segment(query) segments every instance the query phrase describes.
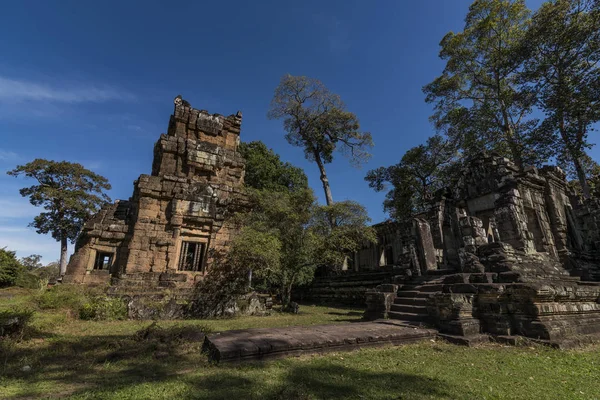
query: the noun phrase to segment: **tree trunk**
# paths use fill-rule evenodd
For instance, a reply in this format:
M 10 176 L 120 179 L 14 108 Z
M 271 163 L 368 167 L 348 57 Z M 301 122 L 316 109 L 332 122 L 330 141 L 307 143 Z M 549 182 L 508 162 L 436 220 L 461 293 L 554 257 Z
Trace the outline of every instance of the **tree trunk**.
M 64 235 L 61 239 L 61 244 L 60 265 L 60 276 L 64 276 L 66 272 L 67 264 L 67 250 L 68 252 L 67 239 Z
M 584 198 L 590 198 L 590 189 L 587 180 L 586 174 L 581 163 L 581 158 L 576 156 L 572 155 L 573 159 L 573 163 L 576 170 L 577 176 L 582 188 Z
M 507 141 L 514 161 L 517 166 L 520 170 L 523 170 L 523 162 L 521 152 L 518 146 L 519 146 L 515 139 L 514 131 L 510 125 L 509 117 L 504 109 L 502 112 L 504 125 L 505 136 Z
M 586 199 L 590 197 L 590 189 L 587 181 L 587 177 L 585 172 L 581 163 L 581 152 L 576 150 L 575 146 L 572 143 L 567 134 L 564 119 L 563 113 L 561 111 L 559 114 L 559 131 L 562 139 L 575 167 L 576 173 L 582 189 L 583 195 Z
M 289 304 L 290 300 L 290 296 L 288 294 L 287 290 L 287 286 L 284 279 L 282 279 L 281 286 L 281 296 L 282 306 L 282 310 L 285 310 Z
M 325 169 L 324 164 L 318 151 L 316 149 L 313 153 L 317 164 L 319 168 L 320 172 L 320 179 L 322 183 L 325 194 L 326 200 L 326 204 L 329 206 L 333 204 L 333 200 L 331 190 Z

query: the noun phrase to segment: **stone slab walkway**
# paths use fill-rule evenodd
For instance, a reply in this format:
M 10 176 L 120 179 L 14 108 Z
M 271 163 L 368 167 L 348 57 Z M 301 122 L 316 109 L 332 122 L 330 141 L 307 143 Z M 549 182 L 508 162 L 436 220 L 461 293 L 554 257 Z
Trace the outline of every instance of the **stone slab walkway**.
M 417 328 L 401 321 L 383 320 L 356 323 L 290 327 L 282 328 L 263 328 L 228 331 L 207 336 L 202 349 L 208 353 L 210 359 L 217 362 L 256 360 L 302 354 L 350 350 L 362 347 L 378 346 L 391 344 L 395 345 L 417 341 L 435 337 L 438 331 L 431 329 Z

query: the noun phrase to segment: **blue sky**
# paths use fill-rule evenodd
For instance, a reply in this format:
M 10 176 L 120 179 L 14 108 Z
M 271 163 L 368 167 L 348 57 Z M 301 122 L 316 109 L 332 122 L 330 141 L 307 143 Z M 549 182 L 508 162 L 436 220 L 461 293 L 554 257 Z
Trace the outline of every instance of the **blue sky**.
M 317 195 L 324 200 L 316 166 L 305 161 L 302 150 L 289 145 L 284 139 L 281 121 L 270 121 L 265 117 L 274 89 L 283 74 L 304 75 L 320 79 L 346 102 L 349 110 L 357 114 L 364 130 L 372 132 L 375 144 L 372 160 L 361 169 L 353 169 L 341 155 L 327 168 L 335 200 L 352 199 L 365 205 L 375 223 L 386 218 L 382 210 L 383 194 L 372 191 L 363 179 L 368 169 L 395 164 L 407 149 L 421 143 L 433 132 L 427 118 L 432 112 L 420 89 L 442 71 L 444 65 L 438 58 L 438 43 L 449 30 L 461 31 L 470 0 L 384 1 L 222 1 L 218 2 L 40 1 L 5 2 L 0 17 L 0 197 L 0 246 L 18 250 L 18 257 L 38 252 L 48 262 L 59 258 L 58 243 L 25 227 L 38 211 L 17 193 L 26 181 L 6 176 L 5 171 L 35 158 L 76 161 L 108 178 L 113 186 L 110 194 L 113 199 L 130 197 L 136 177 L 151 170 L 153 143 L 166 130 L 175 95 L 180 94 L 195 107 L 226 115 L 243 111 L 242 141 L 262 140 L 285 160 L 304 168 Z M 527 5 L 536 9 L 542 1 L 530 0 Z

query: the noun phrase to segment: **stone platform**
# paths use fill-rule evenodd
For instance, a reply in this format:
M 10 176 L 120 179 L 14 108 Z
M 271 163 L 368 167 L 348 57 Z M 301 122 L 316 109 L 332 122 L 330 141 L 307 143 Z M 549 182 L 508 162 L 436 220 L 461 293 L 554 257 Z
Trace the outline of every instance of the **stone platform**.
M 303 354 L 350 350 L 363 347 L 372 347 L 392 344 L 396 345 L 413 342 L 435 337 L 437 331 L 413 326 L 402 321 L 376 320 L 377 321 L 332 325 L 303 326 L 280 328 L 263 328 L 228 331 L 207 336 L 204 343 L 203 351 L 207 352 L 211 360 L 218 362 L 257 360 Z

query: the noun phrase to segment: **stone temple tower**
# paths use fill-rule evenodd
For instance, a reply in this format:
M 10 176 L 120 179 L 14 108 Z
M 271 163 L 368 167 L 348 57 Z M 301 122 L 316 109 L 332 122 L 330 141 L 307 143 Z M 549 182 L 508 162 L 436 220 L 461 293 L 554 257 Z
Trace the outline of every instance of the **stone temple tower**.
M 101 284 L 111 281 L 115 284 L 140 287 L 190 287 L 204 276 L 210 265 L 213 251 L 227 249 L 234 230 L 228 218 L 236 207 L 244 203 L 242 190 L 244 175 L 244 161 L 238 150 L 242 116 L 240 112 L 226 117 L 193 108 L 179 95 L 174 101 L 174 112 L 170 119 L 167 134 L 162 134 L 154 146 L 154 157 L 151 175 L 141 175 L 135 183 L 132 197 L 128 201 L 120 200 L 105 207 L 86 223 L 76 245 L 75 252 L 71 258 L 63 282 Z

